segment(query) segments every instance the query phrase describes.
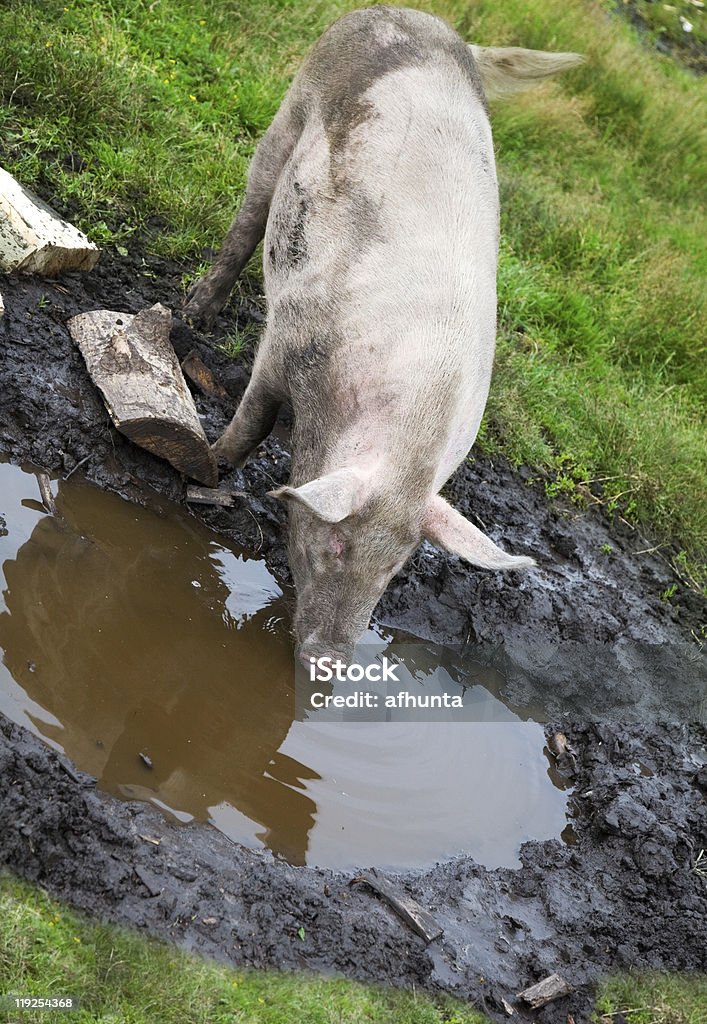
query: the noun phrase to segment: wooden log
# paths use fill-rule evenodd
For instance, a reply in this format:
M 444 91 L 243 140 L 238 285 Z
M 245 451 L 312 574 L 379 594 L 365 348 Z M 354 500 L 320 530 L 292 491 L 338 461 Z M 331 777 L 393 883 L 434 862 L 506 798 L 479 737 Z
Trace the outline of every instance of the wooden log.
M 443 934 L 443 929 L 427 910 L 420 905 L 416 900 L 401 893 L 386 879 L 373 870 L 352 879 L 350 884 L 366 884 L 381 896 L 411 929 L 424 939 L 428 944 Z
M 562 978 L 558 974 L 554 973 L 532 986 L 519 993 L 518 997 L 532 1008 L 537 1009 L 558 998 L 571 994 L 573 988 Z
M 75 227 L 61 218 L 46 204 L 18 182 L 8 173 L 0 167 L 0 269 L 52 276 L 66 271 L 89 270 L 96 264 L 100 254 L 98 247 Z
M 218 481 L 217 466 L 198 417 L 194 401 L 182 374 L 177 357 L 169 340 L 171 312 L 157 303 L 134 316 L 114 311 L 99 310 L 74 316 L 68 324 L 71 335 L 81 351 L 90 374 L 101 393 L 116 428 L 135 443 L 170 462 L 179 471 L 207 486 L 214 487 Z

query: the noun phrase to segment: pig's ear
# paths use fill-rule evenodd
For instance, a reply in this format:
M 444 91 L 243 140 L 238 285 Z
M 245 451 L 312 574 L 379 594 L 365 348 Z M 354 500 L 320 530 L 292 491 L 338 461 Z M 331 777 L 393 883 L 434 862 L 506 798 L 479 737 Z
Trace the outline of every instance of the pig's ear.
M 439 496 L 436 496 L 429 501 L 422 525 L 423 536 L 437 546 L 458 555 L 470 563 L 485 568 L 496 570 L 531 568 L 536 564 L 533 558 L 522 556 L 512 556 L 502 551 L 484 534 Z
M 287 486 L 268 492 L 270 496 L 284 500 L 298 502 L 323 521 L 330 523 L 338 523 L 359 509 L 365 503 L 369 490 L 369 475 L 357 469 L 349 468 L 334 471 L 295 488 Z

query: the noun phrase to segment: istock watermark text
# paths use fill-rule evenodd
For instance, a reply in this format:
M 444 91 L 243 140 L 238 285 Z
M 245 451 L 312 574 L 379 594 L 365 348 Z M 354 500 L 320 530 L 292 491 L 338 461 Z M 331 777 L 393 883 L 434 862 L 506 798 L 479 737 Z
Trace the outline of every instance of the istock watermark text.
M 340 682 L 360 682 L 364 679 L 369 682 L 378 683 L 391 681 L 400 682 L 397 673 L 400 667 L 398 664 L 391 664 L 387 658 L 383 656 L 382 663 L 374 663 L 364 666 L 357 663 L 347 663 L 340 659 L 333 659 L 327 655 L 318 658 L 310 657 L 309 662 L 309 678 L 311 682 L 329 682 L 333 680 Z

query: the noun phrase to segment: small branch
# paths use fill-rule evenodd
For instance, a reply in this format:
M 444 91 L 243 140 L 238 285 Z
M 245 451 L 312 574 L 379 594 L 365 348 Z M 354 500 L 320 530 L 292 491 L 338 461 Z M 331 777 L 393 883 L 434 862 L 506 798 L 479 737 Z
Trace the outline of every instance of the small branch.
M 42 501 L 48 513 L 55 516 L 57 512 L 55 501 L 51 490 L 50 481 L 48 474 L 42 471 L 37 474 L 39 489 Z
M 78 462 L 64 477 L 64 481 L 68 481 L 73 474 L 78 469 L 83 465 L 92 457 L 88 455 Z
M 417 901 L 396 891 L 390 882 L 373 869 L 352 879 L 350 884 L 365 884 L 377 892 L 409 927 L 429 944 L 443 934 L 443 929 L 427 910 L 422 907 Z
M 248 496 L 244 492 L 233 490 L 225 490 L 214 488 L 199 487 L 191 485 L 186 489 L 186 502 L 193 503 L 215 505 L 225 507 L 229 507 L 233 506 L 235 498 L 244 498 Z

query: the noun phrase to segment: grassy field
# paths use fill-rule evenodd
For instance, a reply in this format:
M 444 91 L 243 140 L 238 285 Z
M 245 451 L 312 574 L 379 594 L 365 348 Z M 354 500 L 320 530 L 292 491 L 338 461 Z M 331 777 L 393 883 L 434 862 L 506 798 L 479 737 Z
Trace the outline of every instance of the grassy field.
M 600 1024 L 613 1024 L 620 1019 L 636 1024 L 707 1024 L 707 977 L 680 978 L 655 975 L 647 977 L 626 976 L 606 982 L 597 1002 L 597 1018 Z
M 73 1013 L 28 1010 L 16 1015 L 0 1013 L 0 1021 L 19 1019 L 25 1024 L 49 1024 L 70 1021 L 74 1024 L 172 1024 L 325 1024 L 483 1024 L 486 1018 L 458 1002 L 307 975 L 235 971 L 184 954 L 125 930 L 90 923 L 50 898 L 42 891 L 0 874 L 0 994 L 46 997 L 72 996 L 80 998 L 80 1011 Z M 630 1024 L 704 1024 L 707 1020 L 707 979 L 655 976 L 645 978 L 627 977 L 607 983 L 598 997 L 596 1019 L 611 1024 L 617 1011 L 630 1011 Z
M 698 581 L 707 548 L 707 448 L 703 423 L 707 385 L 705 291 L 705 81 L 643 43 L 630 26 L 593 0 L 430 0 L 421 5 L 446 17 L 469 41 L 580 51 L 588 56 L 586 66 L 492 110 L 503 205 L 497 370 L 479 445 L 542 471 L 549 493 L 603 503 L 664 543 L 679 572 Z M 335 17 L 357 4 L 332 0 L 206 0 L 197 6 L 186 0 L 6 0 L 0 12 L 0 159 L 17 177 L 70 205 L 76 219 L 97 242 L 129 248 L 132 244 L 184 260 L 193 273 L 204 247 L 217 245 L 241 197 L 248 160 L 308 46 Z

